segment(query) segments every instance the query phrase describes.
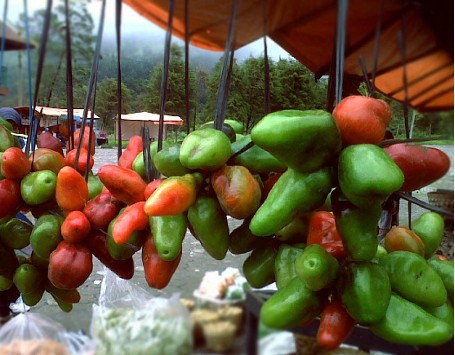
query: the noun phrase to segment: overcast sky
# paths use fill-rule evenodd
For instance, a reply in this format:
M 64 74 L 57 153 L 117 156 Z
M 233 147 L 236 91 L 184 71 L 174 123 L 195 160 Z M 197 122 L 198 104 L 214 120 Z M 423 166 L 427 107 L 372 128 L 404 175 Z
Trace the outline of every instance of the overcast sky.
M 127 5 L 125 3 L 122 8 L 122 33 L 127 34 L 134 33 L 151 35 L 158 34 L 165 35 L 165 31 L 140 15 Z M 115 0 L 106 0 L 106 12 L 104 30 L 105 35 L 115 34 Z M 8 0 L 7 22 L 13 24 L 18 21 L 19 14 L 24 13 L 24 0 Z M 263 54 L 263 40 L 260 39 L 241 49 L 243 56 L 249 55 L 256 56 Z M 274 59 L 285 58 L 289 56 L 283 49 L 270 39 L 268 39 L 268 55 Z M 98 24 L 102 2 L 101 0 L 91 0 L 88 8 L 94 20 L 96 25 Z M 47 0 L 27 0 L 28 14 L 30 17 L 35 11 L 46 8 Z M 3 19 L 4 12 L 5 0 L 0 0 L 0 7 L 1 19 Z M 53 5 L 59 4 L 60 0 L 53 0 Z M 97 27 L 93 30 L 97 33 Z

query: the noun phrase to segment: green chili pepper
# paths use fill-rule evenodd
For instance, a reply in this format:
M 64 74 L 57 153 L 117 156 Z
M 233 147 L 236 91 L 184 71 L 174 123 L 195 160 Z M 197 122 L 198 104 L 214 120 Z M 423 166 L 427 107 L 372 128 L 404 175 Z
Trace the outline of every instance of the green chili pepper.
M 381 259 L 380 262 L 385 268 L 389 276 L 392 289 L 398 294 L 412 302 L 421 306 L 436 307 L 440 306 L 446 302 L 447 298 L 447 291 L 441 278 L 438 274 L 426 261 L 422 256 L 408 251 L 393 251 Z
M 287 166 L 267 151 L 256 145 L 254 145 L 233 158 L 233 164 L 237 165 L 241 165 L 249 169 L 253 174 L 257 174 L 269 172 L 284 172 L 287 168 Z M 252 142 L 251 135 L 245 135 L 231 144 L 232 154 L 234 154 L 251 142 Z
M 19 266 L 16 270 L 14 274 L 13 281 L 18 290 L 23 294 L 35 294 L 44 291 L 45 283 L 46 279 L 41 271 L 35 266 L 29 263 L 24 263 Z
M 0 124 L 0 152 L 3 152 L 9 148 L 12 147 L 16 146 L 15 137 L 14 137 L 9 129 L 3 125 Z
M 281 244 L 276 255 L 275 260 L 274 268 L 276 284 L 278 289 L 285 287 L 291 280 L 298 276 L 297 274 L 295 261 L 302 254 L 305 247 L 304 245 L 299 246 L 295 245 Z
M 363 207 L 359 208 L 345 198 L 340 190 L 337 187 L 331 194 L 332 207 L 335 217 L 336 227 L 341 237 L 345 250 L 352 259 L 358 261 L 368 261 L 374 258 L 378 249 L 377 226 L 382 210 L 379 204 L 373 203 L 367 208 Z
M 293 278 L 287 285 L 282 288 L 277 290 L 270 298 L 265 301 L 260 311 L 260 320 L 268 327 L 276 329 L 284 329 L 290 327 L 302 325 L 309 321 L 313 320 L 322 310 L 322 303 L 317 293 L 309 289 L 300 278 Z
M 309 227 L 310 214 L 304 214 L 295 217 L 291 222 L 281 229 L 275 233 L 275 238 L 280 241 L 288 244 L 301 243 L 305 243 L 308 235 Z
M 167 177 L 172 176 L 182 176 L 186 174 L 191 172 L 191 170 L 182 165 L 179 159 L 181 143 L 176 143 L 168 147 L 164 148 L 158 152 L 153 156 L 153 163 L 157 170 L 163 175 Z
M 231 142 L 227 136 L 221 131 L 211 128 L 205 128 L 196 130 L 187 135 L 183 141 L 180 150 L 179 158 L 182 165 L 190 169 L 200 169 L 210 171 L 216 170 L 224 165 L 231 155 Z
M 257 288 L 261 288 L 267 286 L 275 281 L 275 262 L 276 252 L 272 246 L 268 246 L 253 250 L 249 256 L 245 260 L 243 264 L 243 273 L 248 282 L 252 287 Z
M 113 228 L 116 221 L 118 217 L 115 217 L 109 224 L 106 237 L 106 248 L 113 259 L 118 260 L 126 260 L 132 257 L 136 252 L 140 250 L 145 241 L 146 233 L 142 230 L 135 230 L 129 235 L 128 239 L 125 243 L 119 244 L 116 243 L 112 235 Z M 119 216 L 123 212 L 125 208 L 124 208 L 119 212 Z
M 384 150 L 378 146 L 370 144 L 357 144 L 346 147 L 342 150 L 339 156 L 338 165 L 338 177 L 340 188 L 347 199 L 357 206 L 363 208 L 371 208 L 373 204 L 380 205 L 394 192 L 400 189 L 404 181 L 404 176 L 400 168 Z
M 388 275 L 385 269 L 382 265 L 370 262 L 351 262 L 340 268 L 340 276 L 337 281 L 337 288 L 338 292 L 341 296 L 342 301 L 348 312 L 359 324 L 370 324 L 378 322 L 385 314 L 390 300 L 391 292 L 391 287 Z
M 12 218 L 7 222 L 0 225 L 0 240 L 7 246 L 13 249 L 21 249 L 27 247 L 30 243 L 30 237 L 33 227 L 33 226 L 26 222 L 18 218 Z
M 440 245 L 443 237 L 444 231 L 444 218 L 440 214 L 433 212 L 428 211 L 422 214 L 416 219 L 412 221 L 412 225 L 411 230 L 419 236 L 425 246 L 425 250 L 424 254 L 427 259 L 433 255 Z
M 295 260 L 295 267 L 297 274 L 304 282 L 309 289 L 313 291 L 317 291 L 332 286 L 338 274 L 339 266 L 337 259 L 328 252 L 319 244 L 313 244 L 307 246 L 299 257 Z
M 268 236 L 274 234 L 287 225 L 298 215 L 313 210 L 324 203 L 326 198 L 332 187 L 332 182 L 331 173 L 329 168 L 324 168 L 312 173 L 300 173 L 293 169 L 289 168 L 286 172 L 281 175 L 270 191 L 266 199 L 256 212 L 253 217 L 250 223 L 250 228 L 253 234 L 260 236 Z
M 209 255 L 218 260 L 224 259 L 228 250 L 229 229 L 226 216 L 216 198 L 207 196 L 201 194 L 196 200 L 194 204 L 188 209 L 188 213 L 187 215 L 189 224 L 188 226 L 191 232 L 200 242 L 203 247 Z
M 63 219 L 61 216 L 49 214 L 44 214 L 37 219 L 37 220 L 30 236 L 30 243 L 33 250 L 38 256 L 44 259 L 48 260 L 51 253 L 63 239 L 61 235 L 60 230 Z
M 450 300 L 447 300 L 442 306 L 436 307 L 425 307 L 424 309 L 435 317 L 444 321 L 451 327 L 453 332 L 454 326 L 454 311 L 453 306 Z
M 253 128 L 251 132 L 251 137 L 254 143 L 265 150 L 269 152 L 279 160 L 291 168 L 301 172 L 311 172 L 316 171 L 329 164 L 337 155 L 341 148 L 341 141 L 338 128 L 331 114 L 322 110 L 310 110 L 306 111 L 294 110 L 283 110 L 268 114 L 259 121 Z
M 54 198 L 55 194 L 57 179 L 57 175 L 50 170 L 40 170 L 42 171 L 31 172 L 26 175 L 21 181 L 21 195 L 24 201 L 29 205 L 38 205 L 46 202 Z
M 421 345 L 437 345 L 442 344 L 450 340 L 453 335 L 453 327 L 449 326 L 445 321 L 441 320 L 427 312 L 417 305 L 395 294 L 392 294 L 387 310 L 383 318 L 374 324 L 370 325 L 370 330 L 375 334 L 386 340 L 394 343 L 405 344 L 416 346 Z
M 13 249 L 8 247 L 1 242 L 0 243 L 0 291 L 4 291 L 10 288 L 13 284 L 13 278 L 15 271 L 19 266 L 19 262 Z
M 149 217 L 149 223 L 156 249 L 160 257 L 164 260 L 171 261 L 178 257 L 182 249 L 182 243 L 186 233 L 188 222 L 186 214 L 182 213 L 181 214 L 170 216 L 153 216 Z
M 453 300 L 454 294 L 454 260 L 442 260 L 431 258 L 427 261 L 431 268 L 435 270 L 442 280 L 445 287 L 447 291 L 448 296 Z
M 94 198 L 99 195 L 102 191 L 104 187 L 104 185 L 101 181 L 98 175 L 96 175 L 91 172 L 88 175 L 88 181 L 87 181 L 89 193 L 89 198 L 90 200 Z
M 233 254 L 243 254 L 265 245 L 273 239 L 268 240 L 263 237 L 255 236 L 249 228 L 249 224 L 251 220 L 251 217 L 249 217 L 244 220 L 240 226 L 231 231 L 228 241 L 229 247 L 229 251 Z

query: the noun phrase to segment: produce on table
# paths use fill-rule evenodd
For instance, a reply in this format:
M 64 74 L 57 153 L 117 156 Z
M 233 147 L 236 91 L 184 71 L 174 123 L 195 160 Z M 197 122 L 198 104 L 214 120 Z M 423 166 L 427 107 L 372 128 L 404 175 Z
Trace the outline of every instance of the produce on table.
M 0 153 L 2 157 L 2 174 L 0 188 L 0 290 L 8 290 L 13 284 L 20 289 L 25 303 L 31 306 L 39 302 L 45 292 L 50 293 L 63 311 L 69 312 L 80 299 L 78 288 L 88 279 L 93 267 L 93 255 L 121 278 L 132 279 L 135 268 L 133 256 L 141 253 L 146 281 L 151 288 L 161 289 L 167 286 L 178 268 L 182 255 L 182 244 L 187 228 L 213 259 L 222 260 L 228 251 L 234 254 L 249 254 L 243 265 L 243 274 L 251 287 L 264 287 L 276 281 L 278 290 L 265 302 L 261 310 L 261 320 L 266 326 L 278 329 L 304 325 L 320 315 L 321 319 L 317 340 L 325 349 L 334 349 L 342 343 L 356 324 L 361 324 L 388 341 L 414 345 L 433 345 L 445 343 L 453 337 L 453 260 L 440 260 L 436 254 L 442 238 L 445 220 L 438 214 L 429 211 L 413 221 L 410 227 L 396 226 L 387 233 L 382 246 L 376 234 L 383 203 L 396 191 L 419 188 L 443 175 L 447 170 L 447 157 L 439 150 L 420 148 L 417 155 L 425 159 L 412 159 L 412 165 L 400 165 L 401 160 L 392 154 L 394 145 L 384 149 L 376 145 L 387 125 L 387 108 L 380 102 L 361 99 L 368 103 L 348 118 L 345 104 L 334 112 L 286 110 L 267 115 L 254 127 L 250 136 L 239 134 L 229 138 L 223 132 L 210 128 L 198 129 L 176 144 L 163 143 L 159 153 L 157 141 L 150 144 L 151 163 L 161 176 L 148 182 L 142 139 L 138 136 L 131 140 L 118 165 L 105 164 L 94 175 L 91 171 L 94 147 L 88 144 L 89 130 L 85 129 L 83 143 L 79 149 L 77 132 L 74 150 L 67 157 L 47 148 L 40 148 L 28 157 L 14 148 L 17 143 L 6 125 L 0 125 Z M 354 123 L 370 104 L 374 108 L 374 117 L 363 117 L 367 124 Z M 36 219 L 33 227 L 15 216 L 19 212 L 27 213 Z M 229 232 L 227 217 L 241 220 L 241 226 Z M 19 250 L 31 245 L 32 255 L 25 255 Z M 11 157 L 17 157 L 18 165 L 10 164 Z M 75 169 L 75 157 L 79 150 L 80 159 Z M 356 136 L 363 138 L 358 142 L 351 141 Z M 361 131 L 353 135 L 354 128 Z

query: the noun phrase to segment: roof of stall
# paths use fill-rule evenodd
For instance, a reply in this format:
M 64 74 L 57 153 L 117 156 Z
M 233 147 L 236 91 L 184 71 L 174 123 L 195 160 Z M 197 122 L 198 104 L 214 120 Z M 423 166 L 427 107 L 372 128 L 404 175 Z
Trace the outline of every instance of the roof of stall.
M 130 121 L 145 121 L 152 122 L 155 124 L 159 124 L 159 120 L 160 116 L 161 115 L 147 112 L 137 112 L 139 113 L 126 114 L 122 114 L 121 116 L 121 120 Z M 183 120 L 178 116 L 168 115 L 164 115 L 164 124 L 179 125 L 183 125 Z
M 363 57 L 367 71 L 371 74 L 375 59 L 375 47 L 378 51 L 375 85 L 378 90 L 399 101 L 404 101 L 407 93 L 408 105 L 420 111 L 452 110 L 454 97 L 453 40 L 453 1 L 433 0 L 398 1 L 394 0 L 350 0 L 348 11 L 346 49 L 344 69 L 346 73 L 363 77 L 362 69 L 359 58 Z M 334 48 L 337 12 L 337 0 L 304 1 L 300 0 L 238 0 L 238 9 L 235 21 L 234 48 L 239 48 L 267 35 L 318 76 L 329 73 Z M 189 21 L 190 43 L 195 46 L 216 51 L 224 51 L 231 14 L 231 1 L 193 0 L 189 2 Z M 139 13 L 164 29 L 167 29 L 169 0 L 122 0 Z M 173 34 L 181 39 L 185 38 L 184 1 L 175 1 Z M 376 41 L 375 34 L 379 17 L 381 25 L 380 41 Z

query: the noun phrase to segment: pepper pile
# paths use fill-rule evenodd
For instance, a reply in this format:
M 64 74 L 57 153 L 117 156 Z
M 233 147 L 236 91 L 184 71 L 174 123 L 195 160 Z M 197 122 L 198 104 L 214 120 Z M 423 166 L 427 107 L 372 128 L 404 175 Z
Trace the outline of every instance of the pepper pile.
M 279 329 L 305 324 L 320 315 L 319 344 L 332 350 L 342 343 L 356 324 L 361 324 L 388 341 L 416 345 L 443 344 L 453 336 L 453 261 L 439 260 L 433 255 L 441 241 L 444 225 L 443 217 L 433 212 L 424 213 L 410 228 L 395 227 L 384 237 L 384 247 L 378 242 L 377 229 L 383 205 L 395 190 L 412 191 L 443 177 L 450 165 L 448 157 L 437 149 L 405 144 L 384 149 L 378 146 L 390 121 L 391 113 L 386 103 L 372 98 L 353 96 L 342 100 L 332 114 L 318 110 L 284 110 L 266 115 L 246 136 L 238 122 L 226 120 L 222 130 L 216 130 L 210 122 L 175 144 L 164 143 L 160 152 L 156 141 L 150 145 L 153 166 L 162 176 L 148 183 L 142 138 L 138 135 L 131 138 L 117 165 L 107 164 L 84 180 L 83 173 L 93 167 L 94 143 L 89 145 L 89 129 L 83 132 L 80 150 L 68 150 L 67 155 L 41 146 L 29 158 L 17 147 L 7 126 L 0 125 L 1 150 L 0 211 L 0 290 L 5 290 L 15 284 L 27 305 L 36 305 L 45 291 L 50 292 L 63 310 L 68 311 L 80 298 L 78 289 L 93 271 L 92 254 L 123 279 L 130 279 L 134 272 L 133 254 L 141 252 L 147 285 L 159 289 L 166 287 L 180 264 L 182 243 L 188 229 L 212 258 L 222 260 L 228 251 L 234 254 L 250 253 L 243 264 L 243 273 L 251 286 L 259 289 L 276 281 L 278 290 L 261 308 L 261 318 L 265 325 Z M 15 217 L 18 211 L 31 213 L 37 220 L 33 226 Z M 229 231 L 228 216 L 243 221 L 239 228 Z M 19 251 L 31 245 L 31 257 L 23 257 Z

